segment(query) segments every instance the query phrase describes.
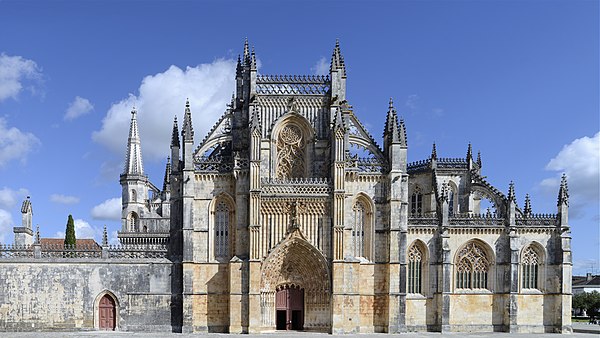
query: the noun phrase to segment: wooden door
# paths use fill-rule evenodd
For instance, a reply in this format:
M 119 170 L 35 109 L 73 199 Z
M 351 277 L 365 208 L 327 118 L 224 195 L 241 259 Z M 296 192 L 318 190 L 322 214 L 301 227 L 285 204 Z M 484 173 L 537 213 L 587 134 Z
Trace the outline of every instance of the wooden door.
M 304 290 L 296 286 L 285 286 L 277 290 L 276 297 L 276 330 L 303 330 L 304 316 Z
M 99 310 L 99 328 L 102 330 L 114 330 L 116 325 L 116 309 L 114 300 L 109 295 L 105 295 L 100 299 Z

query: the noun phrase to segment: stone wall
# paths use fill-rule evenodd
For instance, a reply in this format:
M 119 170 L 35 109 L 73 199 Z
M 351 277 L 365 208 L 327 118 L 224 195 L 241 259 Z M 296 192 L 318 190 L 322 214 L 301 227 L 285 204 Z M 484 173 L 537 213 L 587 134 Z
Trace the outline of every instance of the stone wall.
M 3 259 L 0 264 L 0 331 L 51 331 L 74 330 L 93 330 L 98 328 L 98 302 L 104 294 L 108 293 L 116 299 L 116 329 L 120 331 L 157 331 L 172 332 L 171 313 L 171 281 L 172 265 L 167 259 L 139 260 L 74 259 L 39 259 L 33 260 Z

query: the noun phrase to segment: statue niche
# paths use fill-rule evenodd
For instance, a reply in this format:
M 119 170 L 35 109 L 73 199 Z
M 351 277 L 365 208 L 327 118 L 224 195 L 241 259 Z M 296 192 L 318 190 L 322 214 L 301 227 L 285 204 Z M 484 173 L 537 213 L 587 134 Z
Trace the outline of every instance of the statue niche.
M 305 148 L 306 142 L 300 127 L 294 124 L 289 123 L 283 127 L 279 133 L 277 140 L 277 164 L 276 175 L 278 179 L 288 179 L 305 177 L 306 173 L 305 152 Z

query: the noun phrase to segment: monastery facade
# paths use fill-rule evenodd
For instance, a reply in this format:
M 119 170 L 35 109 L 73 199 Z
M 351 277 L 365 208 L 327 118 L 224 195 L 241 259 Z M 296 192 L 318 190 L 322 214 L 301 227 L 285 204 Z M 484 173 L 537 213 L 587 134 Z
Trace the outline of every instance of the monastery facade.
M 557 215 L 534 215 L 527 197 L 522 208 L 518 207 L 512 182 L 505 194 L 486 181 L 480 155 L 474 156 L 469 144 L 465 158 L 439 158 L 434 144 L 430 158 L 408 164 L 406 127 L 390 100 L 383 132 L 383 146 L 378 145 L 356 115 L 346 95 L 346 67 L 338 44 L 334 47 L 328 76 L 259 75 L 255 56 L 246 43 L 237 64 L 235 95 L 222 116 L 202 141 L 195 145 L 190 106 L 187 101 L 182 125 L 174 120 L 170 156 L 161 188 L 151 183 L 144 173 L 136 110 L 132 112 L 125 169 L 120 178 L 122 189 L 122 226 L 117 247 L 108 245 L 106 232 L 102 244 L 68 248 L 44 245 L 31 226 L 32 205 L 28 198 L 22 206 L 23 224 L 15 229 L 15 246 L 1 246 L 0 250 L 0 330 L 95 330 L 256 333 L 288 330 L 342 333 L 441 331 L 571 332 L 571 256 L 567 182 L 564 176 L 558 194 Z M 481 210 L 486 200 L 493 208 Z

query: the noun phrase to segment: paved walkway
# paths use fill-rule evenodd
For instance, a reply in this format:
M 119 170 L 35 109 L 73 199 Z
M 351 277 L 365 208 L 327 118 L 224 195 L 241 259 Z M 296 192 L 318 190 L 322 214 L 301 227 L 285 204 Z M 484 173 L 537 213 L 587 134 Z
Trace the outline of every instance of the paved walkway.
M 142 333 L 93 331 L 92 332 L 20 332 L 0 333 L 0 337 L 23 338 L 89 338 L 162 338 L 196 338 L 205 336 L 217 338 L 247 338 L 272 337 L 295 338 L 322 338 L 331 337 L 331 335 L 318 333 L 288 332 L 279 332 L 256 335 L 212 334 L 189 334 L 167 333 Z M 463 337 L 480 338 L 524 338 L 528 337 L 541 338 L 559 338 L 563 337 L 576 338 L 590 338 L 600 336 L 600 325 L 593 325 L 582 323 L 574 323 L 573 327 L 576 332 L 571 335 L 547 334 L 522 334 L 500 333 L 450 333 L 446 334 L 434 333 L 417 333 L 395 334 L 391 335 L 385 334 L 369 334 L 341 335 L 338 337 L 351 338 L 371 338 L 375 337 L 380 338 L 390 337 L 403 338 Z

